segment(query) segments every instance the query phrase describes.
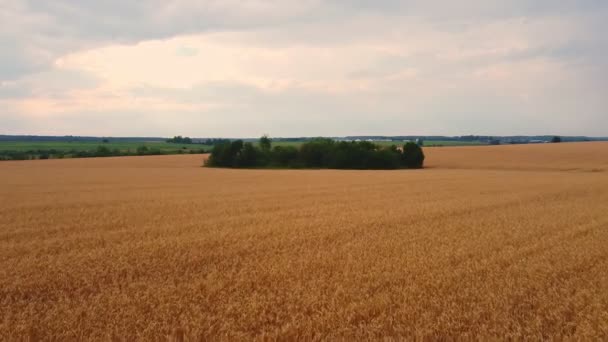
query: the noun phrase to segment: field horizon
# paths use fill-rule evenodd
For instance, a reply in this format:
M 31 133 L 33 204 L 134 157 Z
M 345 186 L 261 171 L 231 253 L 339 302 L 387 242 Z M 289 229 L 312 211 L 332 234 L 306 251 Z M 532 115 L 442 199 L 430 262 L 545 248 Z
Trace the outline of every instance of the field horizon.
M 576 143 L 425 148 L 425 170 L 245 170 L 202 168 L 206 154 L 13 161 L 0 162 L 0 307 L 0 341 L 35 337 L 45 340 L 276 339 L 344 339 L 421 338 L 608 339 L 608 142 Z

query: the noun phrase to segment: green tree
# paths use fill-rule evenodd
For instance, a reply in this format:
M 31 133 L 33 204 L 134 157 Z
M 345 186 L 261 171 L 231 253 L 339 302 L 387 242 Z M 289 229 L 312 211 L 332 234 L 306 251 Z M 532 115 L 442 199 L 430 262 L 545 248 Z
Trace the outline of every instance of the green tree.
M 256 166 L 257 159 L 258 157 L 258 153 L 252 143 L 245 143 L 240 151 L 237 155 L 235 165 L 237 167 L 251 168 Z
M 413 142 L 409 142 L 404 145 L 403 150 L 403 165 L 408 168 L 422 168 L 424 161 L 425 157 L 421 147 Z
M 272 141 L 269 137 L 268 135 L 263 135 L 260 139 L 259 141 L 260 147 L 263 151 L 270 151 L 272 146 Z
M 237 158 L 239 154 L 243 148 L 244 144 L 242 140 L 237 140 L 232 142 L 227 142 L 215 145 L 212 151 L 207 163 L 209 166 L 220 167 L 234 167 L 238 166 L 238 162 Z
M 335 147 L 335 143 L 332 139 L 322 138 L 318 138 L 310 141 L 310 142 L 303 144 L 300 148 L 300 157 L 305 167 L 314 167 L 312 168 L 328 167 L 330 154 Z
M 271 162 L 273 166 L 282 167 L 294 167 L 298 165 L 299 152 L 297 148 L 293 146 L 275 146 L 272 151 L 271 158 Z

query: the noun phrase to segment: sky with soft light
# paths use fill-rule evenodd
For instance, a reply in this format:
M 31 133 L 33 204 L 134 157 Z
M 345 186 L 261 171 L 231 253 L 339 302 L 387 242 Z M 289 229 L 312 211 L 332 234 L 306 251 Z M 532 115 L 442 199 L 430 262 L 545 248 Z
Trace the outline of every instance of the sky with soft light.
M 608 0 L 508 0 L 419 1 L 415 0 L 159 0 L 137 1 L 113 0 L 0 0 L 0 134 L 138 136 L 255 137 L 267 132 L 273 136 L 313 136 L 434 134 L 439 135 L 483 134 L 488 135 L 545 134 L 608 136 Z

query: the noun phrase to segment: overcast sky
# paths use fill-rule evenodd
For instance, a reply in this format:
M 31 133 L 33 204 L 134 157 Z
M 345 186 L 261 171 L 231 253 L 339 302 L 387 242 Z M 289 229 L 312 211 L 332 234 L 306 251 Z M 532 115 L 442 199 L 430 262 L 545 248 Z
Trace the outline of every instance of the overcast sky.
M 88 135 L 105 136 L 258 136 L 266 132 L 273 136 L 460 134 L 509 135 L 513 134 L 608 135 L 608 0 L 462 0 L 458 1 L 432 0 L 160 0 L 138 1 L 114 0 L 0 0 L 0 134 Z

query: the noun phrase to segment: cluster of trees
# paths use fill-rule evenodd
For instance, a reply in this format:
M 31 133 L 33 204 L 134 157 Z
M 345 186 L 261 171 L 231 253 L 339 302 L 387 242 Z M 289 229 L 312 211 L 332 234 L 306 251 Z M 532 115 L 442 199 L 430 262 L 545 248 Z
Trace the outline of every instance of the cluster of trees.
M 167 139 L 166 141 L 167 143 L 186 144 L 192 144 L 193 142 L 191 138 L 189 137 L 183 137 L 180 135 L 181 136 L 176 136 L 170 139 Z
M 260 139 L 258 146 L 238 140 L 215 145 L 207 162 L 207 166 L 218 167 L 241 168 L 320 168 L 343 169 L 384 169 L 423 168 L 424 154 L 420 146 L 411 141 L 400 148 L 394 145 L 389 147 L 381 147 L 367 141 L 353 142 L 343 141 L 339 142 L 325 138 L 318 138 L 305 143 L 298 148 L 291 146 L 278 146 L 272 147 L 272 140 L 266 136 Z

